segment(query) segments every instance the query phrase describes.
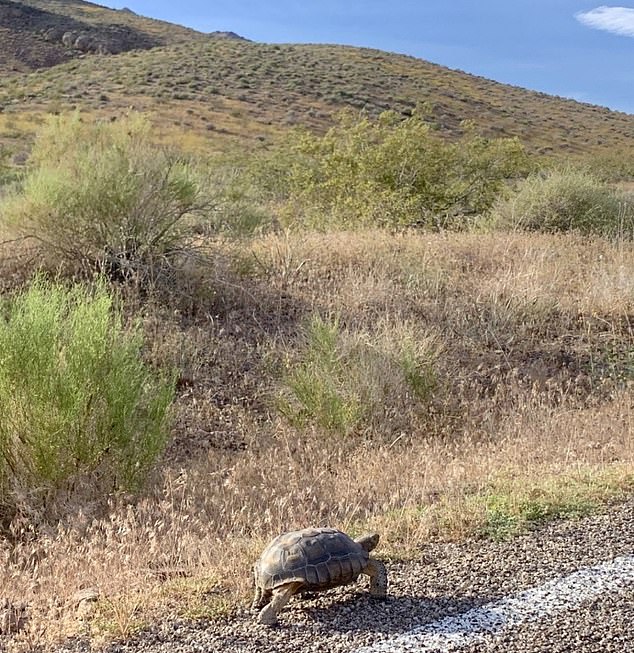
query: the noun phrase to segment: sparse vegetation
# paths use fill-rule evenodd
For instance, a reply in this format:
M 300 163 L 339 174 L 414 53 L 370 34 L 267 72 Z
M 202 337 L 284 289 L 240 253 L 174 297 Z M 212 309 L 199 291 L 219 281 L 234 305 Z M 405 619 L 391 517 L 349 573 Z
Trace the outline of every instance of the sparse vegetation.
M 322 134 L 332 126 L 334 116 L 347 107 L 374 117 L 389 109 L 404 117 L 411 115 L 418 103 L 427 103 L 431 111 L 430 119 L 444 136 L 460 138 L 464 120 L 474 122 L 477 132 L 489 138 L 519 138 L 529 153 L 575 160 L 588 153 L 608 153 L 627 148 L 632 129 L 632 117 L 609 110 L 511 87 L 412 58 L 368 49 L 322 45 L 270 45 L 237 40 L 198 38 L 146 51 L 123 53 L 114 57 L 87 57 L 27 75 L 0 80 L 0 98 L 5 97 L 11 111 L 45 113 L 51 110 L 68 110 L 75 107 L 101 115 L 117 115 L 132 105 L 150 115 L 157 126 L 155 137 L 172 134 L 175 126 L 183 126 L 178 139 L 195 140 L 195 151 L 210 147 L 232 152 L 237 145 L 248 150 L 269 144 L 290 126 L 302 125 Z M 207 127 L 214 125 L 213 144 Z
M 145 330 L 151 335 L 147 355 L 166 366 L 176 363 L 187 384 L 176 399 L 173 435 L 161 475 L 132 509 L 115 501 L 105 519 L 66 517 L 51 540 L 43 536 L 27 545 L 39 567 L 5 565 L 0 583 L 31 604 L 33 627 L 48 615 L 46 596 L 70 596 L 88 576 L 104 595 L 92 628 L 120 630 L 146 622 L 168 605 L 184 614 L 213 614 L 249 596 L 248 564 L 267 539 L 281 530 L 311 523 L 330 523 L 355 531 L 369 526 L 386 534 L 386 550 L 400 557 L 430 537 L 457 538 L 476 533 L 503 538 L 548 518 L 587 513 L 632 490 L 633 466 L 631 393 L 633 340 L 626 317 L 632 311 L 634 250 L 630 243 L 586 239 L 570 234 L 389 234 L 380 230 L 349 233 L 268 235 L 229 245 L 235 271 L 224 269 L 222 295 L 186 314 L 146 306 Z M 321 405 L 311 414 L 293 393 L 292 381 L 303 374 L 335 384 L 340 397 L 358 410 L 346 437 L 333 437 L 332 416 L 342 414 Z M 67 633 L 77 624 L 71 611 L 56 627 Z M 280 396 L 303 415 L 279 411 Z M 311 400 L 319 396 L 319 383 L 307 384 Z M 39 581 L 37 594 L 30 589 L 34 573 Z M 211 591 L 201 604 L 200 585 Z M 422 363 L 411 377 L 411 359 Z M 127 561 L 113 573 L 119 555 Z
M 202 34 L 184 27 L 142 17 L 130 12 L 109 10 L 96 4 L 69 2 L 65 0 L 22 0 L 18 2 L 3 2 L 0 8 L 0 21 L 3 39 L 0 43 L 0 73 L 4 76 L 50 67 L 76 58 L 86 52 L 119 52 L 205 38 Z
M 628 484 L 621 488 L 613 469 L 607 468 L 602 470 L 582 468 L 577 473 L 560 478 L 545 475 L 536 486 L 526 485 L 523 478 L 518 484 L 507 478 L 499 478 L 467 501 L 472 504 L 475 519 L 480 523 L 481 534 L 496 539 L 507 539 L 552 519 L 563 518 L 574 519 L 591 514 L 599 509 L 603 502 L 619 495 L 623 490 L 628 491 Z

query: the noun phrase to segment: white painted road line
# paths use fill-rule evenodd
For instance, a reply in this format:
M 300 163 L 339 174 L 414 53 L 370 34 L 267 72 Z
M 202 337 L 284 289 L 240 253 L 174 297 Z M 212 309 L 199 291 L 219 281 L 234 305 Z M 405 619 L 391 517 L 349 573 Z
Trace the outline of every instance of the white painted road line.
M 504 598 L 470 610 L 460 615 L 448 617 L 415 628 L 404 634 L 355 651 L 355 653 L 374 653 L 437 652 L 454 651 L 464 646 L 481 643 L 504 630 L 573 609 L 585 602 L 601 595 L 615 591 L 634 583 L 634 556 L 626 556 L 592 567 L 584 568 L 568 576 L 551 581 L 512 597 Z

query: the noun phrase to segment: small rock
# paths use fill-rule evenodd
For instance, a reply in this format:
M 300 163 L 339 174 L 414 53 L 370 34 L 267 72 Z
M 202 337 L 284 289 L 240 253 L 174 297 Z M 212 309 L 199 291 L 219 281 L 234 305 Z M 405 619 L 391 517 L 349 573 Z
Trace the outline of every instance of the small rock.
M 89 587 L 77 591 L 72 598 L 72 604 L 75 606 L 78 619 L 83 619 L 89 616 L 94 610 L 95 605 L 100 595 L 99 589 L 95 587 Z

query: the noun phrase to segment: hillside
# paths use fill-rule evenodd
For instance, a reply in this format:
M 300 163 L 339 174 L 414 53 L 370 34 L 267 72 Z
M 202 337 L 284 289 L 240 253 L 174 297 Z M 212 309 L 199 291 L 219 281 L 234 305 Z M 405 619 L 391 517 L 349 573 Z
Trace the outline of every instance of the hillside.
M 246 137 L 256 143 L 289 126 L 303 124 L 319 130 L 329 125 L 333 114 L 347 106 L 375 113 L 391 108 L 406 115 L 420 102 L 427 102 L 440 129 L 454 135 L 464 119 L 472 120 L 490 136 L 519 136 L 529 149 L 540 153 L 581 154 L 596 151 L 611 151 L 627 143 L 634 135 L 634 116 L 498 83 L 407 56 L 360 48 L 331 45 L 269 45 L 239 40 L 203 38 L 193 32 L 190 39 L 183 41 L 187 32 L 175 32 L 181 41 L 173 45 L 103 57 L 89 56 L 25 75 L 14 76 L 0 82 L 0 103 L 6 113 L 19 114 L 22 122 L 47 111 L 74 107 L 108 113 L 132 106 L 152 113 L 160 124 L 180 126 L 187 134 L 184 146 L 207 148 L 212 134 L 216 143 Z M 114 12 L 119 17 L 132 20 L 126 13 Z
M 229 32 L 205 34 L 177 25 L 140 16 L 127 9 L 115 10 L 80 0 L 0 0 L 0 115 L 0 142 L 12 153 L 24 147 L 24 138 L 33 132 L 43 113 L 74 108 L 110 115 L 131 106 L 151 113 L 157 126 L 165 126 L 163 138 L 176 138 L 185 149 L 205 151 L 211 147 L 225 149 L 239 139 L 244 145 L 265 142 L 289 127 L 301 124 L 321 132 L 331 124 L 333 115 L 346 106 L 376 114 L 389 108 L 407 116 L 420 102 L 428 104 L 432 118 L 442 132 L 455 137 L 463 120 L 473 121 L 488 136 L 518 136 L 530 151 L 548 155 L 582 155 L 592 152 L 610 152 L 625 147 L 634 134 L 634 116 L 503 84 L 407 56 L 367 49 L 334 45 L 272 45 L 249 42 Z

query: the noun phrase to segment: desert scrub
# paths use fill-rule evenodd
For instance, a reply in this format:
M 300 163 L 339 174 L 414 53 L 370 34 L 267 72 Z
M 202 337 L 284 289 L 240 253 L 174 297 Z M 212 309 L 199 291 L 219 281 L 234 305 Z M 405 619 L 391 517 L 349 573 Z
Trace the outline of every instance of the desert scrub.
M 430 227 L 461 227 L 465 222 L 464 216 L 486 212 L 507 186 L 507 180 L 525 173 L 529 163 L 518 139 L 488 139 L 477 134 L 473 126 L 465 124 L 461 139 L 454 143 L 442 137 L 427 120 L 422 107 L 406 120 L 391 110 L 374 119 L 349 112 L 341 115 L 337 124 L 322 137 L 306 131 L 293 131 L 278 151 L 269 154 L 262 164 L 259 182 L 273 199 L 286 199 L 289 216 L 306 226 L 324 228 L 390 227 L 413 224 Z
M 508 198 L 497 203 L 492 212 L 494 223 L 501 227 L 550 233 L 575 231 L 585 235 L 618 236 L 631 238 L 634 232 L 634 202 L 626 194 L 614 189 L 585 170 L 568 169 L 560 170 L 555 169 L 545 173 L 535 174 L 521 182 L 516 192 Z
M 152 264 L 168 259 L 183 248 L 191 236 L 191 226 L 187 220 L 201 205 L 201 193 L 196 176 L 187 161 L 151 144 L 149 122 L 140 114 L 131 114 L 112 122 L 88 120 L 76 113 L 51 117 L 37 135 L 21 188 L 2 202 L 2 222 L 20 236 L 30 237 L 39 243 L 42 254 L 51 265 L 81 266 L 91 271 L 100 265 L 121 267 L 125 263 L 128 273 L 151 270 Z
M 10 513 L 15 497 L 32 494 L 35 500 L 88 480 L 94 499 L 113 490 L 133 490 L 138 489 L 165 446 L 169 431 L 169 410 L 173 396 L 173 382 L 170 376 L 155 373 L 141 359 L 142 336 L 138 327 L 126 329 L 122 317 L 104 283 L 96 283 L 93 288 L 77 285 L 67 288 L 38 277 L 26 291 L 0 303 L 0 506 Z
M 284 380 L 283 398 L 279 403 L 280 411 L 296 426 L 311 424 L 335 433 L 348 434 L 363 431 L 367 433 L 391 436 L 411 427 L 414 420 L 426 412 L 431 404 L 438 381 L 435 366 L 439 351 L 438 343 L 431 335 L 419 333 L 413 324 L 381 322 L 372 330 L 356 331 L 341 327 L 338 319 L 325 319 L 319 316 L 313 316 L 306 327 L 300 360 L 290 365 Z
M 208 212 L 205 224 L 205 230 L 213 234 L 219 234 L 231 238 L 249 237 L 270 231 L 276 227 L 274 217 L 264 198 L 262 191 L 257 184 L 253 183 L 250 172 L 251 156 L 241 152 L 227 155 L 216 155 L 208 160 L 205 172 L 213 186 L 215 200 L 213 210 Z

